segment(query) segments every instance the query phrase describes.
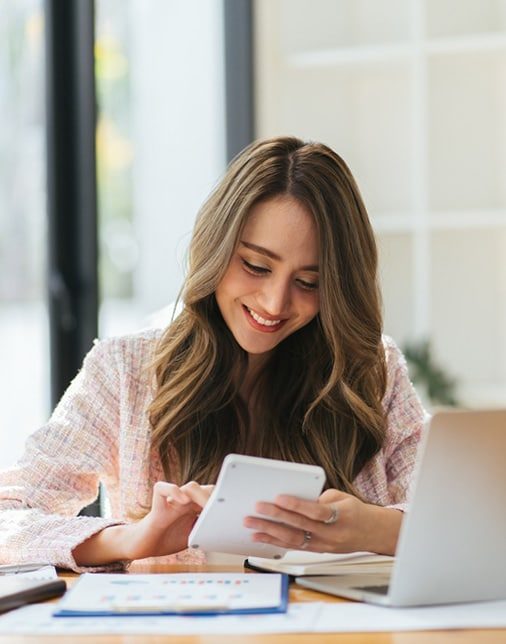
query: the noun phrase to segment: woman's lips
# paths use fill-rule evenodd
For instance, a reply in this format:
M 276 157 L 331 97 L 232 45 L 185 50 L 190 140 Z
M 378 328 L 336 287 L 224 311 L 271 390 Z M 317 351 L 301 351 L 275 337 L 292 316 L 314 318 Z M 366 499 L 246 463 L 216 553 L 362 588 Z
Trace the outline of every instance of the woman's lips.
M 267 333 L 273 333 L 279 330 L 285 323 L 287 321 L 282 319 L 268 320 L 264 318 L 254 311 L 245 305 L 243 305 L 243 309 L 246 317 L 251 326 L 255 329 Z

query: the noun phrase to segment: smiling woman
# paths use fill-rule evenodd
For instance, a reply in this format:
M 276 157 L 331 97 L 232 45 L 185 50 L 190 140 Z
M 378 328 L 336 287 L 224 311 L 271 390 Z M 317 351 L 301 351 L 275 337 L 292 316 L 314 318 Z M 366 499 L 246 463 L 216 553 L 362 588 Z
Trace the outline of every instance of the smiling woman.
M 221 314 L 228 328 L 241 348 L 249 354 L 260 355 L 264 364 L 274 348 L 284 339 L 307 324 L 317 315 L 319 307 L 318 288 L 318 243 L 315 223 L 311 214 L 292 197 L 280 196 L 259 203 L 253 207 L 229 266 L 216 290 L 216 300 Z
M 170 468 L 169 444 L 178 451 L 182 479 L 215 480 L 223 457 L 231 450 L 323 465 L 330 485 L 354 493 L 353 480 L 367 461 L 378 451 L 385 437 L 386 424 L 382 403 L 386 385 L 385 354 L 381 333 L 380 297 L 377 284 L 377 256 L 373 233 L 357 186 L 345 162 L 327 146 L 291 138 L 280 138 L 254 143 L 235 159 L 219 186 L 203 206 L 197 220 L 190 249 L 189 270 L 183 294 L 185 309 L 163 337 L 157 360 L 158 389 L 150 409 L 154 440 L 166 469 Z
M 37 558 L 39 543 L 44 542 L 44 559 L 79 570 L 86 566 L 122 565 L 132 559 L 177 553 L 184 548 L 195 518 L 208 499 L 225 456 L 231 452 L 316 464 L 324 468 L 328 488 L 315 503 L 284 495 L 260 506 L 264 518 L 244 517 L 244 525 L 252 529 L 252 539 L 288 548 L 341 552 L 364 549 L 389 554 L 394 553 L 425 415 L 409 380 L 403 358 L 394 343 L 382 334 L 375 239 L 357 186 L 345 162 L 327 146 L 288 137 L 255 142 L 238 155 L 198 215 L 190 247 L 188 272 L 181 296 L 183 309 L 168 327 L 98 342 L 47 424 L 32 437 L 23 461 L 14 469 L 0 474 L 3 520 L 9 528 L 0 539 L 0 558 Z M 111 500 L 112 519 L 72 517 L 95 494 L 98 482 L 104 482 Z

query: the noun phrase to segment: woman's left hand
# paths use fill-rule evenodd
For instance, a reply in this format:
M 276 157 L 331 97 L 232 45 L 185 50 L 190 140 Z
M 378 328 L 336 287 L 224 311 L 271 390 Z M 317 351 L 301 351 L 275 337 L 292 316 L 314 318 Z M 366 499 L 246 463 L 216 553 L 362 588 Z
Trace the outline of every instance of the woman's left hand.
M 397 510 L 368 504 L 349 494 L 333 489 L 328 489 L 315 501 L 309 501 L 296 497 L 282 495 L 277 497 L 274 503 L 259 502 L 254 509 L 265 518 L 245 517 L 244 525 L 254 530 L 253 541 L 268 543 L 289 549 L 304 549 L 310 551 L 344 553 L 358 551 L 368 551 L 394 555 L 403 513 Z

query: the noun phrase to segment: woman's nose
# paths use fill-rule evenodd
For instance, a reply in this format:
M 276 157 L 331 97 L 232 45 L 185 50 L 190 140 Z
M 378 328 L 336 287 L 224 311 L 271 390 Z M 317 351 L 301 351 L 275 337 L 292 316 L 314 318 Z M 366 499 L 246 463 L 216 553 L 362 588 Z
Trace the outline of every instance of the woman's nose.
M 259 303 L 268 314 L 275 317 L 286 313 L 289 308 L 290 296 L 290 285 L 287 281 L 281 280 L 269 280 L 264 283 Z

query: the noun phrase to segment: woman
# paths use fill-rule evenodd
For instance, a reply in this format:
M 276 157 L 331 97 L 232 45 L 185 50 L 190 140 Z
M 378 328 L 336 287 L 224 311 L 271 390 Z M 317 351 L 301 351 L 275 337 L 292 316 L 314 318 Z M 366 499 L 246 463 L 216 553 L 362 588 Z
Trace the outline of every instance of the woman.
M 24 457 L 16 467 L 0 475 L 1 506 L 0 557 L 3 561 L 42 559 L 77 570 L 119 566 L 130 560 L 182 552 L 195 519 L 208 497 L 226 453 L 237 452 L 321 465 L 327 474 L 327 489 L 316 503 L 284 496 L 256 508 L 265 518 L 245 517 L 253 539 L 291 548 L 339 552 L 365 550 L 394 553 L 424 417 L 424 413 L 408 378 L 404 360 L 391 340 L 383 338 L 377 281 L 377 254 L 373 233 L 355 181 L 343 160 L 326 146 L 289 137 L 253 143 L 232 162 L 225 176 L 199 213 L 190 247 L 188 275 L 182 292 L 183 310 L 164 332 L 153 330 L 97 343 L 47 424 L 29 439 Z M 105 485 L 110 499 L 113 519 L 77 517 L 78 510 L 95 498 L 99 481 Z

